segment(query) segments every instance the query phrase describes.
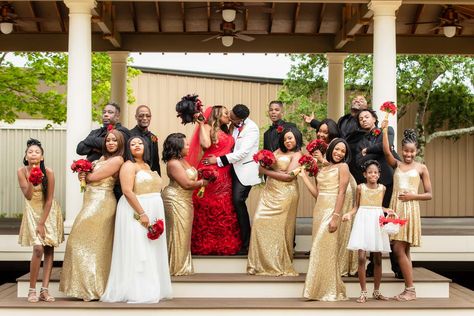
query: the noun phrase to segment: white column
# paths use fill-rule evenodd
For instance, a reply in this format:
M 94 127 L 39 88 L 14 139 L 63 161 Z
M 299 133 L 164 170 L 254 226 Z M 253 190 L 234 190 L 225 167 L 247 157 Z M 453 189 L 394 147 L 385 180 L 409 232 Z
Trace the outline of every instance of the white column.
M 396 19 L 395 12 L 400 6 L 402 1 L 372 0 L 367 7 L 374 12 L 373 21 L 374 19 L 373 44 L 373 88 L 372 105 L 378 116 L 380 121 L 384 119 L 386 113 L 380 111 L 380 106 L 386 101 L 390 101 L 397 102 L 396 64 Z M 396 116 L 390 115 L 389 124 L 395 129 L 395 138 L 396 140 L 397 124 Z
M 70 167 L 73 160 L 80 158 L 76 153 L 76 145 L 87 136 L 90 131 L 92 118 L 91 109 L 91 10 L 95 5 L 95 0 L 64 0 L 65 5 L 69 8 L 69 29 L 68 54 L 67 109 L 66 156 L 66 206 L 65 204 L 66 215 L 65 230 L 69 232 L 75 218 L 80 210 L 82 203 L 82 196 L 77 175 L 71 172 Z
M 328 90 L 327 101 L 328 99 L 327 117 L 332 119 L 337 122 L 340 117 L 344 115 L 344 102 L 345 98 L 344 79 L 344 61 L 347 56 L 347 53 L 327 53 L 326 57 L 328 61 Z
M 121 110 L 120 121 L 124 126 L 129 127 L 128 121 L 128 117 L 127 90 L 127 60 L 130 52 L 120 51 L 110 51 L 108 53 L 111 58 L 111 101 L 116 103 L 120 106 Z

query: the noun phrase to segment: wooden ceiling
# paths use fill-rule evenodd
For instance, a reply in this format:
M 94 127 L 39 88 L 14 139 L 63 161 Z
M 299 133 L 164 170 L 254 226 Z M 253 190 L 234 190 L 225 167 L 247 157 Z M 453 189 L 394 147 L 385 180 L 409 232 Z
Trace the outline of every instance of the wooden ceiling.
M 93 12 L 92 24 L 93 38 L 93 49 L 97 51 L 122 50 L 137 52 L 316 52 L 342 51 L 369 54 L 372 50 L 372 35 L 373 29 L 372 12 L 366 8 L 369 1 L 345 0 L 317 1 L 286 1 L 260 2 L 250 1 L 233 3 L 238 10 L 234 23 L 236 31 L 256 39 L 248 42 L 236 38 L 232 47 L 224 47 L 219 39 L 202 41 L 221 32 L 222 14 L 220 10 L 224 2 L 172 1 L 99 1 Z M 474 1 L 459 1 L 409 0 L 403 2 L 397 13 L 397 49 L 399 53 L 409 53 L 474 54 Z M 14 31 L 9 35 L 0 34 L 0 51 L 67 51 L 68 9 L 62 1 L 44 1 L 18 1 L 10 2 L 16 13 Z M 461 27 L 453 38 L 445 37 L 441 28 L 435 28 L 442 24 L 442 18 L 446 11 L 446 4 L 450 4 L 459 17 Z M 426 21 L 433 23 L 412 24 Z

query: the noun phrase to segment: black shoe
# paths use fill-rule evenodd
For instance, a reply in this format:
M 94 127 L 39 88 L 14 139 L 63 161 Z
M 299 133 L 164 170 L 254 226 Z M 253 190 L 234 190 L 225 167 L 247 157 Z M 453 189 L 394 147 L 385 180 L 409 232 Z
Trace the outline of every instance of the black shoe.
M 400 272 L 394 272 L 395 278 L 398 279 L 404 279 L 403 274 Z

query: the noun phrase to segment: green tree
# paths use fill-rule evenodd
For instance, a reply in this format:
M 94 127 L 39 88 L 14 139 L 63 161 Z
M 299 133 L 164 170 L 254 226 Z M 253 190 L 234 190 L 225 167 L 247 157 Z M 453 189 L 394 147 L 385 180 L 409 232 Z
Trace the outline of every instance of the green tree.
M 15 55 L 22 57 L 26 60 L 24 67 L 17 67 L 5 59 L 8 53 L 0 53 L 0 120 L 12 123 L 18 118 L 18 114 L 22 112 L 35 117 L 41 117 L 57 123 L 66 122 L 66 93 L 68 58 L 67 53 L 15 53 Z M 92 53 L 92 115 L 94 120 L 100 121 L 102 106 L 110 99 L 111 60 L 107 53 Z M 139 74 L 140 70 L 128 67 L 128 82 Z M 134 103 L 134 97 L 129 84 L 127 88 L 128 103 Z
M 416 108 L 416 117 L 413 123 L 419 139 L 419 156 L 423 161 L 425 146 L 435 138 L 442 137 L 458 138 L 465 133 L 474 133 L 474 96 L 472 87 L 474 82 L 474 60 L 468 57 L 458 56 L 440 56 L 402 55 L 397 57 L 398 113 L 398 119 L 406 114 L 410 106 Z M 293 55 L 292 59 L 294 63 L 290 71 L 279 96 L 281 100 L 298 108 L 297 111 L 305 111 L 309 114 L 314 108 L 318 118 L 325 117 L 325 103 L 313 96 L 322 95 L 321 91 L 326 89 L 326 84 L 325 74 L 327 63 L 323 55 Z M 345 62 L 345 88 L 349 95 L 346 106 L 346 110 L 352 95 L 362 93 L 370 97 L 372 85 L 372 55 L 349 55 Z M 302 104 L 301 110 L 297 107 Z

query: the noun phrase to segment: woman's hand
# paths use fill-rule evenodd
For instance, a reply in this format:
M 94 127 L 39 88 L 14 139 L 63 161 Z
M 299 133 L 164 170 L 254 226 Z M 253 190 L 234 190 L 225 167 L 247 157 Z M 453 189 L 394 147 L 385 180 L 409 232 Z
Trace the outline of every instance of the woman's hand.
M 202 180 L 202 186 L 207 186 L 209 183 L 209 181 L 204 179 L 200 179 Z
M 86 180 L 86 177 L 87 173 L 83 172 L 79 172 L 78 175 L 79 182 L 80 180 L 81 182 Z
M 339 218 L 338 216 L 332 215 L 332 218 L 328 226 L 328 231 L 331 233 L 333 233 L 337 231 L 338 226 L 339 222 Z
M 320 150 L 317 150 L 313 152 L 313 156 L 319 163 L 323 163 L 324 162 L 324 158 Z
M 362 156 L 366 156 L 367 152 L 367 148 L 364 148 L 364 150 L 363 148 L 361 152 Z
M 383 130 L 384 130 L 388 128 L 389 122 L 389 121 L 385 119 L 382 121 L 381 128 Z
M 416 199 L 416 194 L 404 191 L 404 192 L 398 194 L 398 199 L 404 202 L 406 202 L 411 201 Z
M 265 171 L 267 170 L 266 168 L 260 165 L 259 166 L 259 174 L 261 175 L 265 175 Z
M 352 219 L 352 215 L 351 213 L 348 213 L 344 214 L 342 218 L 342 222 L 350 221 Z
M 145 227 L 146 229 L 150 225 L 150 221 L 148 216 L 144 213 L 144 214 L 140 216 L 139 220 L 141 225 Z
M 41 239 L 44 239 L 45 237 L 45 225 L 40 223 L 39 222 L 36 228 L 36 234 L 40 236 Z

